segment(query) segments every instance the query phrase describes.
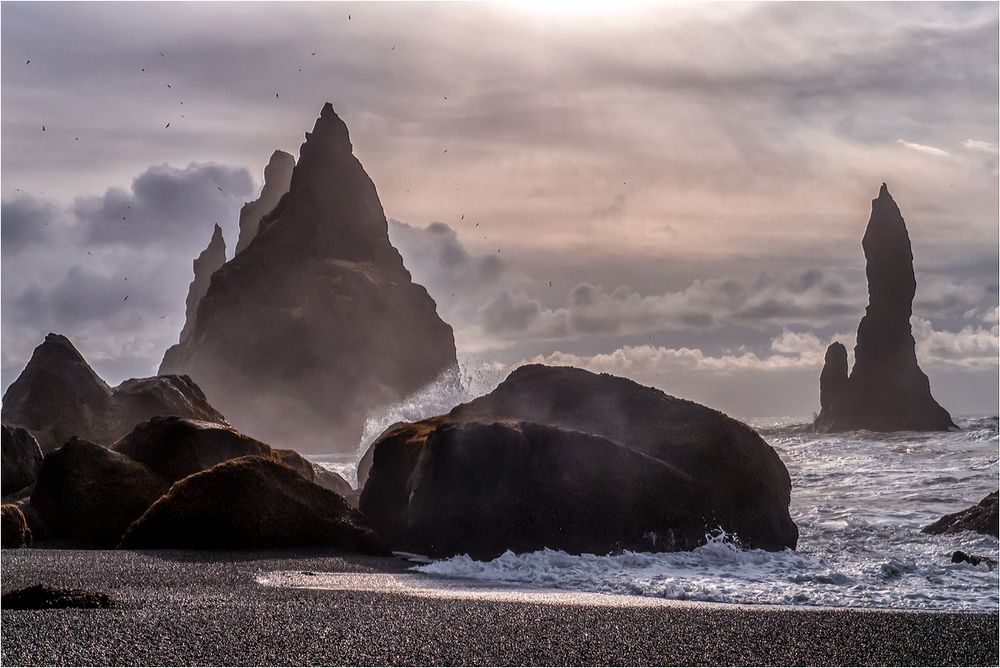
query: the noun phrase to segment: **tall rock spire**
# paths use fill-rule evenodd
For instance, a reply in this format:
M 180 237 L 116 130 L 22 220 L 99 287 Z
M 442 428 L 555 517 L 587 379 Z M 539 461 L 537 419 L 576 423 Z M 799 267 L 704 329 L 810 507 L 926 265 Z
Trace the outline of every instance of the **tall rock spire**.
M 840 343 L 833 343 L 828 350 L 821 378 L 821 411 L 813 426 L 820 431 L 840 431 L 858 429 L 881 431 L 915 430 L 920 431 L 945 430 L 954 426 L 949 414 L 931 396 L 928 379 L 917 363 L 910 321 L 916 287 L 911 246 L 906 227 L 898 207 L 883 182 L 877 198 L 872 201 L 872 211 L 862 243 L 866 259 L 869 302 L 858 329 L 854 367 L 848 379 L 843 378 L 846 367 L 846 351 Z
M 239 253 L 245 249 L 257 234 L 261 220 L 275 208 L 283 195 L 289 191 L 291 177 L 295 164 L 294 158 L 290 154 L 276 149 L 271 156 L 267 165 L 264 170 L 264 182 L 259 198 L 252 202 L 247 203 L 241 208 L 239 222 L 239 237 L 234 253 Z
M 193 329 L 198 305 L 207 291 L 212 275 L 226 262 L 226 248 L 221 227 L 215 223 L 212 237 L 207 247 L 193 262 L 194 278 L 189 288 L 189 292 L 186 301 L 186 319 L 180 335 L 180 340 L 184 341 L 190 334 Z
M 376 189 L 353 152 L 346 125 L 327 103 L 302 147 L 287 193 L 262 221 L 254 240 L 213 275 L 190 337 L 165 353 L 161 373 L 188 373 L 237 428 L 270 443 L 309 452 L 353 451 L 357 447 L 367 417 L 404 398 L 443 374 L 454 374 L 457 368 L 453 329 L 439 318 L 434 302 L 423 287 L 413 283 L 399 253 L 389 242 L 387 222 Z

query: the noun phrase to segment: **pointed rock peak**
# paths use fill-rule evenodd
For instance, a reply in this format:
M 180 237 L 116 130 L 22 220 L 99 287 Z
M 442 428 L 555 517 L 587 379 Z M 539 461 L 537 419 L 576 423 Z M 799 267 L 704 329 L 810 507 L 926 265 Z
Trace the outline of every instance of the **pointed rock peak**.
M 54 333 L 48 333 L 40 345 L 36 347 L 29 364 L 50 358 L 59 360 L 63 362 L 77 362 L 87 364 L 83 356 L 75 347 L 69 339 L 63 335 Z
M 268 184 L 276 180 L 280 181 L 284 178 L 287 181 L 295 164 L 294 157 L 290 154 L 277 148 L 272 154 L 264 170 L 264 187 L 266 188 Z M 281 175 L 288 174 L 284 177 Z
M 327 102 L 324 106 L 314 126 L 313 130 L 305 135 L 306 141 L 300 149 L 300 165 L 303 160 L 308 160 L 321 154 L 351 154 L 353 150 L 346 124 L 335 112 L 331 103 Z
M 221 244 L 224 249 L 225 245 L 222 229 L 218 223 L 215 222 L 212 236 L 208 247 L 216 246 Z
M 881 185 L 878 196 L 879 199 L 885 198 L 892 199 L 888 191 L 886 183 L 883 182 Z

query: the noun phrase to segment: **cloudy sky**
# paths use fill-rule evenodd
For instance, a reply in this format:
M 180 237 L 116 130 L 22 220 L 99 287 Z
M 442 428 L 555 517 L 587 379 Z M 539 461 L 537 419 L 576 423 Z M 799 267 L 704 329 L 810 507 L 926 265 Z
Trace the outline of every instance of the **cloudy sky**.
M 276 147 L 294 154 L 326 100 L 349 125 L 356 153 L 376 183 L 395 242 L 416 279 L 428 287 L 472 368 L 494 368 L 527 360 L 569 363 L 628 376 L 743 417 L 810 414 L 818 408 L 818 377 L 826 345 L 836 337 L 850 347 L 866 302 L 861 237 L 880 182 L 887 181 L 911 232 L 918 284 L 913 321 L 920 359 L 939 401 L 956 414 L 995 413 L 998 401 L 998 7 L 997 3 L 665 4 L 576 3 L 539 9 L 526 4 L 235 3 L 4 3 L 2 7 L 2 216 L 2 383 L 9 386 L 46 331 L 66 333 L 109 382 L 152 373 L 181 330 L 192 261 L 220 223 L 232 255 L 240 205 L 258 194 L 265 161 Z

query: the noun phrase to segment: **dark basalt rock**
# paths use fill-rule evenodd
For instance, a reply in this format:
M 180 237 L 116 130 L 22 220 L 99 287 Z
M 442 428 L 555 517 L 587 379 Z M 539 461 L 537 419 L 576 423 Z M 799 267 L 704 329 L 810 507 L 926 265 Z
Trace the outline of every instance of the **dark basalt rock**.
M 335 492 L 349 500 L 354 491 L 349 482 L 337 473 L 330 471 L 317 464 L 311 462 L 295 451 L 284 449 L 274 449 L 273 453 L 278 460 L 299 473 L 306 479 L 324 488 Z
M 225 461 L 251 455 L 269 457 L 273 455 L 270 446 L 233 430 L 230 426 L 175 417 L 155 417 L 138 425 L 128 434 L 114 444 L 111 449 L 144 464 L 168 482 L 174 482 Z
M 4 594 L 0 598 L 0 605 L 3 609 L 32 610 L 71 608 L 114 608 L 114 602 L 109 595 L 100 592 L 66 588 L 54 588 L 39 584 L 29 587 L 11 591 Z
M 110 548 L 115 546 L 128 526 L 143 513 L 167 489 L 167 482 L 145 465 L 126 456 L 103 447 L 74 437 L 45 457 L 37 482 L 30 499 L 30 507 L 44 524 L 50 538 L 66 540 L 93 547 Z
M 225 418 L 209 404 L 201 390 L 186 376 L 162 376 L 127 380 L 112 389 L 98 376 L 66 337 L 50 333 L 34 351 L 26 367 L 3 396 L 2 416 L 5 423 L 24 427 L 35 437 L 43 453 L 49 452 L 73 436 L 108 446 L 129 431 L 138 423 L 156 415 L 175 415 L 194 419 L 227 424 Z
M 968 563 L 974 566 L 984 563 L 992 570 L 997 566 L 997 561 L 988 557 L 968 554 L 962 551 L 955 551 L 952 556 L 951 561 L 953 563 Z
M 1000 512 L 998 512 L 998 499 L 1000 492 L 993 492 L 985 497 L 976 505 L 956 513 L 946 515 L 921 530 L 923 533 L 936 534 L 949 534 L 970 531 L 991 535 L 997 538 L 1000 533 Z
M 13 494 L 33 484 L 37 478 L 42 462 L 43 456 L 36 440 L 26 429 L 2 424 L 2 441 L 0 441 L 0 475 L 3 497 Z
M 304 479 L 300 474 L 277 461 L 260 457 L 245 457 L 223 463 L 178 482 L 130 527 L 119 545 L 125 549 L 163 548 L 168 549 L 251 549 L 305 547 L 330 547 L 359 552 L 384 554 L 385 550 L 375 534 L 365 525 L 363 517 L 340 496 Z
M 295 163 L 294 158 L 289 154 L 283 151 L 275 150 L 264 170 L 264 181 L 259 198 L 252 202 L 248 202 L 241 208 L 239 222 L 239 237 L 235 250 L 237 254 L 243 251 L 257 234 L 261 220 L 275 208 L 283 195 L 288 192 Z
M 180 335 L 180 341 L 185 340 L 190 334 L 193 328 L 199 303 L 208 289 L 212 275 L 226 262 L 226 246 L 221 227 L 215 223 L 210 242 L 204 250 L 193 262 L 194 278 L 190 286 L 186 302 L 186 320 Z
M 508 549 L 524 551 L 546 548 L 602 553 L 626 549 L 663 551 L 690 549 L 705 542 L 706 534 L 722 528 L 748 547 L 776 550 L 795 547 L 798 532 L 789 515 L 790 478 L 778 455 L 749 427 L 716 411 L 616 377 L 571 368 L 530 365 L 515 370 L 494 392 L 452 410 L 448 415 L 392 427 L 373 444 L 371 468 L 361 496 L 361 510 L 391 547 L 436 556 L 466 553 L 478 558 L 494 557 Z
M 444 373 L 456 373 L 457 366 L 453 332 L 437 315 L 435 304 L 424 288 L 413 283 L 399 253 L 389 242 L 386 219 L 374 185 L 353 153 L 346 126 L 327 103 L 301 149 L 288 192 L 262 221 L 254 239 L 213 275 L 190 337 L 167 351 L 159 371 L 189 374 L 236 427 L 265 441 L 293 447 L 300 452 L 348 451 L 357 446 L 367 416 L 409 395 Z
M 814 424 L 816 431 L 832 432 L 861 429 L 877 431 L 942 431 L 955 427 L 949 414 L 931 396 L 928 378 L 918 366 L 910 322 L 916 286 L 910 242 L 902 215 L 883 183 L 878 196 L 872 203 L 872 212 L 862 243 L 866 259 L 869 302 L 858 329 L 854 368 L 846 378 L 846 349 L 837 342 L 829 347 L 821 379 L 821 411 Z
M 3 504 L 0 508 L 0 547 L 5 549 L 31 547 L 32 542 L 32 534 L 25 517 L 20 508 L 14 504 Z

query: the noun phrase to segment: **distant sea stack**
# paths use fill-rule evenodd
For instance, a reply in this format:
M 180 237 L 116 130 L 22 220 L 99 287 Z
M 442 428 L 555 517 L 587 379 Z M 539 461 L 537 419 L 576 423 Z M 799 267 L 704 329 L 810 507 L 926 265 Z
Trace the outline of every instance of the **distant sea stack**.
M 186 302 L 186 320 L 180 336 L 181 341 L 185 340 L 193 329 L 198 305 L 208 289 L 212 274 L 226 262 L 226 248 L 221 227 L 216 223 L 208 247 L 193 261 L 194 279 L 190 286 Z
M 327 103 L 312 132 L 307 134 L 287 192 L 263 219 L 251 241 L 213 275 L 211 283 L 197 310 L 197 318 L 189 337 L 166 352 L 159 372 L 189 374 L 236 427 L 262 440 L 308 452 L 350 451 L 357 447 L 367 416 L 411 394 L 444 373 L 458 372 L 453 331 L 437 314 L 435 304 L 423 286 L 413 283 L 398 251 L 389 243 L 387 222 L 374 185 L 353 153 L 347 127 Z
M 917 363 L 910 321 L 916 286 L 911 245 L 903 218 L 886 185 L 882 184 L 878 196 L 872 203 L 872 211 L 862 243 L 866 259 L 869 302 L 858 329 L 854 368 L 848 377 L 846 349 L 837 341 L 828 348 L 820 382 L 821 410 L 813 425 L 817 431 L 833 432 L 863 429 L 875 431 L 943 431 L 955 426 L 948 412 L 935 401 L 930 392 L 929 381 Z
M 294 158 L 289 154 L 283 151 L 275 150 L 264 170 L 264 182 L 259 199 L 247 203 L 241 208 L 239 222 L 239 237 L 234 253 L 239 253 L 245 249 L 257 233 L 261 220 L 276 207 L 282 196 L 288 192 L 295 163 Z

